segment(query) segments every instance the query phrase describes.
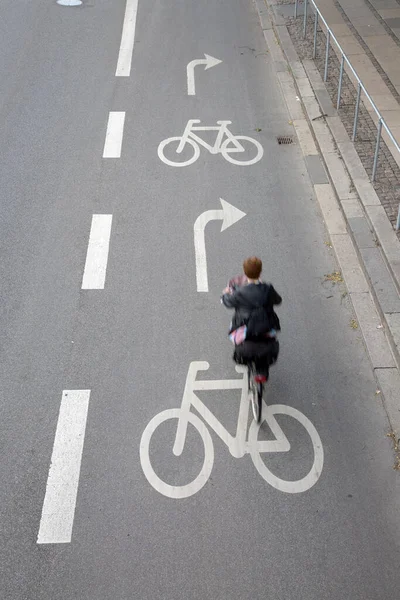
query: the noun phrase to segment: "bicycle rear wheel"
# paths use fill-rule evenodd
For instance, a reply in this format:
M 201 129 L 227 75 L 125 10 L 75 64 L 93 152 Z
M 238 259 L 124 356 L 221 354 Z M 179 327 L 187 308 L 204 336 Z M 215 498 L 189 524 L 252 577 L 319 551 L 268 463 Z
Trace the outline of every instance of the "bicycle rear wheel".
M 258 425 L 261 420 L 262 407 L 263 385 L 261 382 L 255 382 L 255 373 L 254 368 L 248 367 L 249 388 L 249 392 L 253 415 L 255 421 Z
M 258 424 L 261 422 L 262 408 L 263 387 L 263 383 L 256 383 L 255 405 L 255 408 L 253 408 L 253 415 L 256 423 Z

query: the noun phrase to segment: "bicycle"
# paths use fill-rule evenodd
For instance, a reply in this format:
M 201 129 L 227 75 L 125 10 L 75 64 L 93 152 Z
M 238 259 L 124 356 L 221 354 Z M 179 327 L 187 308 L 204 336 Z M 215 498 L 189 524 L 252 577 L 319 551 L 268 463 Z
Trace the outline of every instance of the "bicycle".
M 259 374 L 257 371 L 256 365 L 254 359 L 247 364 L 248 389 L 249 397 L 255 422 L 259 424 L 261 420 L 263 395 L 265 387 L 265 383 L 267 382 L 267 376 Z M 227 286 L 230 290 L 234 291 L 247 283 L 247 277 L 243 274 L 229 279 Z
M 264 375 L 257 374 L 254 360 L 247 365 L 248 387 L 251 405 L 254 419 L 257 424 L 261 423 L 262 405 L 263 395 L 265 383 L 267 382 L 267 377 Z
M 324 454 L 321 440 L 315 427 L 304 414 L 292 407 L 280 404 L 265 406 L 262 416 L 275 438 L 271 440 L 257 440 L 261 425 L 253 420 L 248 431 L 248 418 L 249 412 L 247 372 L 244 367 L 236 366 L 236 372 L 242 374 L 242 379 L 222 380 L 196 380 L 198 371 L 208 370 L 210 364 L 201 360 L 190 363 L 186 380 L 181 406 L 165 410 L 154 416 L 144 429 L 139 446 L 140 460 L 143 472 L 151 486 L 161 494 L 167 497 L 177 499 L 187 498 L 201 490 L 210 477 L 214 461 L 214 448 L 212 438 L 206 424 L 213 430 L 224 443 L 233 457 L 240 458 L 249 453 L 253 463 L 262 478 L 278 490 L 288 493 L 299 493 L 308 490 L 318 481 L 323 468 Z M 170 420 L 177 420 L 175 440 L 171 449 L 175 456 L 181 456 L 184 450 L 189 422 L 201 437 L 204 447 L 204 460 L 199 474 L 189 484 L 175 485 L 165 482 L 155 471 L 150 460 L 150 444 L 153 435 L 160 425 Z M 267 466 L 261 457 L 261 453 L 287 453 L 291 447 L 290 442 L 274 416 L 285 415 L 294 419 L 304 427 L 311 439 L 314 456 L 313 464 L 306 476 L 294 481 L 287 481 L 276 476 Z M 218 419 L 205 405 L 195 393 L 196 391 L 223 390 L 241 390 L 241 398 L 238 417 L 236 435 L 231 435 Z M 198 415 L 191 411 L 192 407 L 197 411 Z
M 235 136 L 229 131 L 228 126 L 233 122 L 226 120 L 217 121 L 217 126 L 194 126 L 195 123 L 200 123 L 201 121 L 197 119 L 192 119 L 188 121 L 182 136 L 171 137 L 164 140 L 158 145 L 158 156 L 166 165 L 177 167 L 184 167 L 192 164 L 200 157 L 200 146 L 204 147 L 212 154 L 216 154 L 221 153 L 224 158 L 229 162 L 236 165 L 245 166 L 251 165 L 259 161 L 263 155 L 263 149 L 260 143 L 252 138 L 247 136 Z M 175 142 L 179 142 L 175 151 L 177 156 L 182 153 L 186 145 L 193 147 L 193 155 L 188 159 L 181 162 L 167 158 L 164 153 L 165 147 Z M 241 142 L 247 142 L 256 147 L 257 152 L 255 157 L 251 159 L 245 160 L 234 159 L 230 154 L 241 153 L 247 151 Z M 214 145 L 210 145 L 193 132 L 196 131 L 216 131 L 218 132 Z

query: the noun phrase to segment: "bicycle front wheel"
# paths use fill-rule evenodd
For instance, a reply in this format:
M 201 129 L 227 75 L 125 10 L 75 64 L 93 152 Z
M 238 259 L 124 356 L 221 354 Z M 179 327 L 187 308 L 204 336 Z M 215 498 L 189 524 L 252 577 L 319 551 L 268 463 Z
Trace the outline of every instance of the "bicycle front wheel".
M 256 163 L 263 157 L 263 148 L 259 142 L 248 136 L 235 136 L 235 140 L 238 142 L 239 148 L 236 146 L 232 146 L 232 141 L 229 137 L 225 139 L 221 146 L 221 154 L 227 161 L 240 166 L 248 166 Z M 244 152 L 243 160 L 233 158 L 232 155 L 239 155 Z M 252 159 L 247 157 L 254 155 L 254 145 L 256 150 L 256 154 Z M 232 147 L 228 147 L 230 143 Z

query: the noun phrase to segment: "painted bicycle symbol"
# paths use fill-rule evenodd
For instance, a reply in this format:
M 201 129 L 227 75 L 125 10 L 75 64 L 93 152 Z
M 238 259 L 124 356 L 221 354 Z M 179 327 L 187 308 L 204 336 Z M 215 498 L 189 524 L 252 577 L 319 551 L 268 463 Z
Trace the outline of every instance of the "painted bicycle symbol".
M 264 405 L 261 423 L 252 422 L 246 439 L 249 409 L 247 371 L 241 367 L 236 367 L 236 371 L 243 374 L 241 379 L 223 380 L 196 380 L 197 372 L 208 370 L 210 363 L 199 361 L 190 363 L 187 377 L 181 407 L 166 410 L 156 415 L 148 424 L 143 432 L 140 444 L 140 459 L 143 471 L 150 484 L 160 493 L 170 498 L 180 499 L 188 497 L 198 492 L 205 484 L 210 476 L 214 461 L 214 449 L 211 435 L 205 423 L 212 429 L 226 445 L 234 458 L 241 458 L 246 454 L 250 454 L 253 464 L 263 479 L 278 490 L 289 493 L 303 492 L 311 488 L 319 479 L 323 466 L 324 455 L 321 439 L 314 426 L 303 413 L 292 407 L 278 404 L 268 406 Z M 186 485 L 176 486 L 165 482 L 156 473 L 151 463 L 149 450 L 152 436 L 159 426 L 170 419 L 177 420 L 176 435 L 172 450 L 175 456 L 181 456 L 183 452 L 189 423 L 196 429 L 202 439 L 204 447 L 204 461 L 200 472 L 195 479 Z M 287 438 L 274 416 L 284 415 L 294 418 L 304 427 L 311 439 L 314 455 L 313 463 L 308 474 L 301 479 L 294 481 L 282 480 L 269 470 L 261 456 L 265 453 L 288 453 L 291 447 Z M 242 389 L 236 435 L 232 436 L 215 416 L 196 395 L 195 391 L 214 390 L 227 390 Z M 276 439 L 266 441 L 258 439 L 258 434 L 265 420 Z M 194 407 L 203 420 L 190 410 Z
M 172 137 L 166 139 L 161 142 L 158 147 L 158 155 L 161 160 L 169 166 L 180 167 L 188 166 L 196 161 L 200 155 L 200 146 L 204 147 L 212 154 L 221 154 L 229 162 L 236 165 L 245 166 L 251 165 L 259 161 L 263 155 L 263 148 L 259 142 L 250 137 L 244 136 L 235 136 L 229 131 L 228 126 L 233 122 L 229 121 L 217 121 L 217 126 L 206 127 L 194 126 L 195 122 L 200 124 L 201 120 L 193 119 L 188 121 L 182 136 Z M 210 145 L 195 133 L 197 131 L 216 131 L 218 132 L 214 145 Z M 193 150 L 193 155 L 188 159 L 179 161 L 179 156 L 183 151 L 186 145 L 191 146 Z M 168 158 L 164 152 L 168 145 L 172 158 Z M 244 152 L 247 157 L 242 159 L 237 155 Z M 253 156 L 255 149 L 256 154 L 252 158 L 248 158 L 248 150 Z M 233 158 L 235 154 L 238 158 Z

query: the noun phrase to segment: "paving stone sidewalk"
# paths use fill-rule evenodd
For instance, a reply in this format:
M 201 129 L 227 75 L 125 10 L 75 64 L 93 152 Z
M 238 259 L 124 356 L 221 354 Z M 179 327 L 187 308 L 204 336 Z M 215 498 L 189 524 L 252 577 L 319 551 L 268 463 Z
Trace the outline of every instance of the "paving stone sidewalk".
M 342 47 L 392 132 L 396 140 L 400 142 L 400 37 L 400 4 L 395 0 L 316 0 L 317 5 Z M 391 223 L 395 227 L 400 201 L 400 155 L 388 138 L 384 135 L 380 148 L 378 167 L 374 187 Z M 299 3 L 299 17 L 294 19 L 294 0 L 275 0 L 277 11 L 284 19 L 294 45 L 301 59 L 313 59 L 313 47 L 314 16 L 309 2 L 306 39 L 303 38 L 303 25 L 304 1 Z M 355 147 L 368 174 L 372 173 L 377 131 L 377 118 L 367 99 L 361 106 Z M 345 72 L 342 85 L 341 104 L 338 113 L 349 135 L 352 135 L 357 91 L 353 75 L 349 72 Z M 336 106 L 338 85 L 340 70 L 340 62 L 332 44 L 329 59 L 328 79 L 326 86 L 333 104 Z M 326 40 L 326 32 L 319 27 L 317 38 L 317 56 L 315 63 L 322 77 L 324 73 Z

